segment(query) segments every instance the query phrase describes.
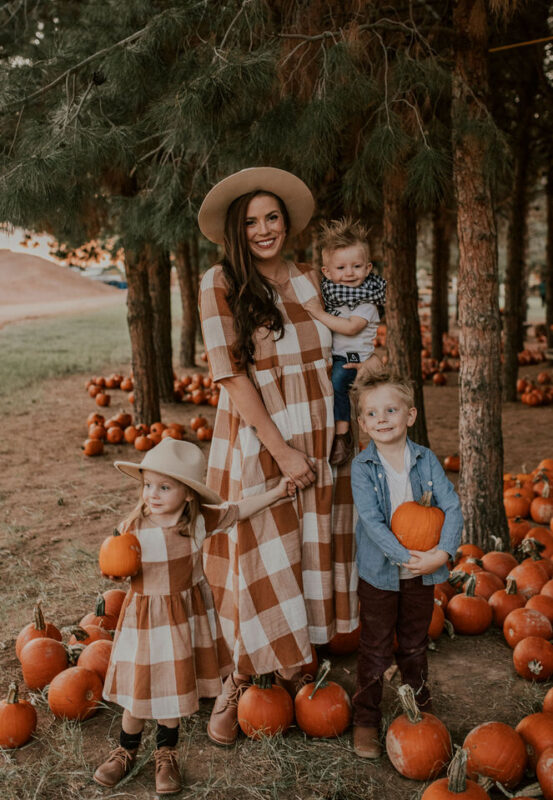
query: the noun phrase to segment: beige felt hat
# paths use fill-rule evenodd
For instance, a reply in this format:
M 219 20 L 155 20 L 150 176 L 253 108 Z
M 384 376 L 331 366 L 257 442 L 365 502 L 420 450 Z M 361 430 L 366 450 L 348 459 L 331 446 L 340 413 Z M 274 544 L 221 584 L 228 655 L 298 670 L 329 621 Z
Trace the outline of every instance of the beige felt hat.
M 227 211 L 234 200 L 245 194 L 256 191 L 267 191 L 279 197 L 286 207 L 290 220 L 289 235 L 294 235 L 302 231 L 307 225 L 313 214 L 315 203 L 312 193 L 304 182 L 292 173 L 274 167 L 254 167 L 245 169 L 228 176 L 214 186 L 205 197 L 198 215 L 198 222 L 201 232 L 212 242 L 219 244 L 224 243 L 224 230 Z
M 160 474 L 168 476 L 183 483 L 197 492 L 200 497 L 209 503 L 220 504 L 224 501 L 217 493 L 207 488 L 203 480 L 206 465 L 204 455 L 198 446 L 189 442 L 177 440 L 167 437 L 152 449 L 148 451 L 140 463 L 121 461 L 114 462 L 114 466 L 120 471 L 133 478 L 139 480 L 143 470 L 150 470 Z

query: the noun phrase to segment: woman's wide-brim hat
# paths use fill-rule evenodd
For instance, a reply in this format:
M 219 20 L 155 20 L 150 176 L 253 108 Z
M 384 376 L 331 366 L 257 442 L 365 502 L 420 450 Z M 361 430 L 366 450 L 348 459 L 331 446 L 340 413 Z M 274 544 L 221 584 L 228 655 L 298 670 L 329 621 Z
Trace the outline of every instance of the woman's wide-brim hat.
M 289 236 L 296 235 L 306 227 L 312 217 L 315 205 L 313 195 L 305 183 L 298 177 L 287 171 L 271 167 L 254 167 L 241 170 L 223 179 L 210 190 L 204 199 L 198 215 L 198 221 L 201 232 L 211 241 L 218 244 L 223 244 L 226 215 L 232 202 L 242 195 L 257 191 L 265 191 L 279 197 L 286 207 L 290 221 Z
M 195 491 L 206 502 L 218 505 L 223 502 L 222 498 L 215 492 L 206 487 L 203 480 L 206 464 L 202 451 L 193 443 L 177 440 L 167 437 L 152 449 L 148 451 L 140 463 L 121 461 L 114 462 L 114 466 L 120 471 L 134 479 L 140 480 L 142 471 L 149 470 L 170 477 L 181 482 Z

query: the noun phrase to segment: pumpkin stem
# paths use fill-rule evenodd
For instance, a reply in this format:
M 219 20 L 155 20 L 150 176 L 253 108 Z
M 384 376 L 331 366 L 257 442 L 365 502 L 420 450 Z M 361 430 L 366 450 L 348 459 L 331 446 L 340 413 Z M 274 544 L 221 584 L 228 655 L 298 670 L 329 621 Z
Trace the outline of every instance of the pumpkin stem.
M 475 574 L 471 574 L 466 582 L 465 589 L 465 594 L 470 597 L 475 597 L 476 579 Z
M 542 498 L 549 498 L 550 494 L 550 485 L 548 479 L 544 476 L 543 480 L 544 482 L 544 487 L 541 494 Z
M 426 507 L 430 507 L 431 505 L 432 495 L 432 491 L 427 491 L 422 494 L 422 495 L 419 501 L 418 500 L 419 505 Z
M 468 574 L 461 570 L 453 570 L 448 578 L 448 582 L 454 587 L 457 588 L 460 584 L 463 585 L 468 579 Z
M 518 791 L 514 794 L 510 793 L 500 782 L 495 782 L 495 785 L 505 796 L 514 800 L 518 797 L 544 797 L 539 783 L 534 783 Z
M 413 724 L 415 724 L 422 721 L 422 715 L 416 703 L 414 692 L 412 687 L 407 684 L 402 684 L 398 690 L 398 696 L 404 712 L 408 719 Z
M 102 594 L 99 594 L 96 600 L 95 613 L 97 617 L 105 616 L 105 599 Z
M 318 689 L 326 685 L 326 678 L 331 668 L 331 664 L 329 660 L 325 659 L 321 664 L 317 673 L 317 674 L 313 689 L 309 697 L 310 701 L 314 696 Z
M 113 536 L 119 536 L 121 535 L 119 530 L 116 528 L 114 528 L 113 531 Z
M 41 601 L 39 600 L 34 607 L 33 613 L 34 619 L 34 626 L 36 630 L 45 630 L 46 626 L 43 614 L 41 607 Z
M 76 665 L 80 655 L 87 646 L 79 643 L 74 645 L 66 645 L 65 648 L 67 655 L 69 664 L 72 666 Z
M 491 534 L 490 539 L 492 543 L 493 547 L 495 551 L 503 552 L 504 551 L 504 547 L 502 539 L 499 537 Z
M 257 685 L 262 689 L 271 689 L 272 687 L 273 673 L 265 673 L 267 674 L 256 675 L 252 682 Z
M 6 703 L 13 704 L 18 703 L 18 687 L 15 682 L 11 682 L 8 688 L 8 692 L 6 700 Z
M 455 637 L 455 630 L 453 625 L 450 620 L 446 619 L 444 622 L 444 626 L 450 639 L 454 639 Z
M 467 752 L 464 748 L 458 748 L 447 770 L 448 784 L 448 791 L 455 794 L 460 794 L 466 791 L 466 774 Z
M 506 586 L 505 593 L 511 595 L 518 593 L 518 588 L 515 579 L 511 577 L 507 577 L 506 582 Z
M 545 549 L 545 545 L 538 540 L 531 538 L 525 539 L 521 542 L 521 550 L 535 561 L 542 560 L 541 551 Z
M 78 642 L 81 642 L 89 636 L 88 632 L 83 629 L 79 625 L 70 627 L 69 632 L 74 635 Z

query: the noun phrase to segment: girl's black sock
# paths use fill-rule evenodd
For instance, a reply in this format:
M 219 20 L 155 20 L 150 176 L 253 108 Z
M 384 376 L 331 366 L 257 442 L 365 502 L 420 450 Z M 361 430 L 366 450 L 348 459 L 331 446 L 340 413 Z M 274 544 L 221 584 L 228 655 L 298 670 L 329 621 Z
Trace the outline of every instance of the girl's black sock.
M 141 740 L 142 732 L 134 733 L 128 733 L 121 729 L 120 738 L 120 745 L 126 749 L 131 751 L 135 750 L 139 747 Z
M 167 747 L 174 747 L 177 745 L 179 732 L 179 726 L 172 727 L 168 727 L 158 722 L 156 733 L 156 748 Z

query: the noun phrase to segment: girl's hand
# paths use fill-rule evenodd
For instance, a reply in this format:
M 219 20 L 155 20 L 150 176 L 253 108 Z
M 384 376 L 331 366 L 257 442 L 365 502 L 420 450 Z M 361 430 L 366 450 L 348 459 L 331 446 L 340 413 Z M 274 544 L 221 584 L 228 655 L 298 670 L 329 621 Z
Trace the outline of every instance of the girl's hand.
M 308 457 L 303 453 L 290 446 L 286 446 L 286 449 L 275 459 L 283 475 L 291 480 L 297 488 L 306 488 L 315 482 L 316 477 L 316 473 L 313 465 Z
M 282 477 L 277 487 L 278 495 L 280 497 L 284 497 L 288 496 L 293 497 L 296 493 L 296 485 L 290 478 L 286 477 Z

